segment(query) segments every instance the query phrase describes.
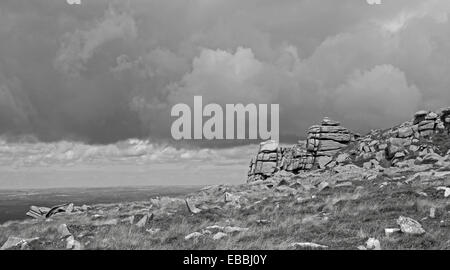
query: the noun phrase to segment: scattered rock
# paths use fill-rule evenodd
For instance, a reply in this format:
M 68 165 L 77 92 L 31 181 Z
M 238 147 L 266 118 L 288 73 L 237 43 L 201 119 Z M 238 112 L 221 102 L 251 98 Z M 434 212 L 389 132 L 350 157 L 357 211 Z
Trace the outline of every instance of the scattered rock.
M 219 232 L 217 233 L 213 236 L 214 241 L 215 240 L 219 240 L 227 236 L 227 234 L 222 232 Z
M 444 190 L 444 196 L 446 199 L 449 195 L 450 197 L 450 188 L 448 187 L 441 187 L 443 186 L 435 188 L 438 190 Z
M 19 249 L 18 248 L 22 250 L 27 248 L 32 242 L 39 240 L 39 238 L 38 237 L 29 239 L 17 237 L 10 236 L 4 244 L 0 248 L 0 250 Z
M 206 227 L 207 230 L 224 230 L 224 227 L 222 226 L 217 225 L 214 225 Z
M 319 192 L 329 187 L 329 183 L 324 181 L 325 182 L 321 182 L 318 186 L 318 190 Z
M 200 237 L 204 235 L 203 234 L 198 232 L 194 232 L 190 234 L 189 233 L 186 237 L 185 235 L 185 240 L 195 239 Z
M 266 225 L 271 223 L 270 220 L 264 219 L 258 219 L 260 220 L 256 220 L 256 223 L 259 225 Z
M 425 232 L 420 223 L 413 219 L 408 217 L 401 216 L 397 219 L 397 223 L 400 227 L 401 232 L 408 234 L 419 235 L 424 234 Z
M 134 222 L 135 216 L 133 215 L 122 219 L 121 222 L 125 222 L 131 224 L 135 223 Z
M 151 234 L 155 234 L 161 231 L 161 229 L 159 228 L 154 228 L 156 229 L 151 228 L 150 229 L 146 229 L 146 233 L 147 232 Z
M 149 219 L 149 216 L 148 215 L 144 215 L 135 225 L 140 228 L 144 227 L 146 226 Z
M 75 208 L 74 204 L 72 203 L 68 203 L 66 204 L 58 205 L 50 208 L 46 207 L 31 206 L 29 211 L 25 214 L 27 215 L 34 218 L 39 219 L 49 218 L 56 214 L 61 213 L 70 213 L 74 212 Z M 82 210 L 82 207 L 78 209 Z
M 309 242 L 301 242 L 297 243 L 294 243 L 290 244 L 290 246 L 296 248 L 313 249 L 328 249 L 328 246 L 318 244 Z
M 372 250 L 381 250 L 381 246 L 379 240 L 378 240 L 374 238 L 369 238 L 366 243 L 366 245 L 367 249 Z
M 81 243 L 75 239 L 73 235 L 70 235 L 66 240 L 66 249 L 75 250 L 81 250 L 82 248 Z
M 385 231 L 385 235 L 388 237 L 396 233 L 401 232 L 401 230 L 397 228 L 386 228 Z
M 337 163 L 342 163 L 346 162 L 349 158 L 350 157 L 347 153 L 343 153 L 339 155 L 336 160 Z
M 435 207 L 431 207 L 430 210 L 429 217 L 433 219 L 435 218 L 436 210 L 436 208 Z
M 226 192 L 224 196 L 225 197 L 224 200 L 226 202 L 239 202 L 240 196 L 234 195 L 228 192 Z
M 185 201 L 185 202 L 188 209 L 190 213 L 195 214 L 197 214 L 201 212 L 201 209 L 197 208 L 194 204 L 190 203 L 186 198 Z
M 72 235 L 68 229 L 66 224 L 60 224 L 58 227 L 58 232 L 61 236 L 61 238 L 65 238 Z

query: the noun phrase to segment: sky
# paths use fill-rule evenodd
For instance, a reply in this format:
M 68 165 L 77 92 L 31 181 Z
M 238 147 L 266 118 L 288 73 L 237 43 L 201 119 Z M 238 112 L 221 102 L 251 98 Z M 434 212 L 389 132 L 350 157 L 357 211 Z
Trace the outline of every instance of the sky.
M 11 136 L 30 134 L 43 141 L 78 140 L 89 143 L 109 143 L 130 138 L 170 139 L 170 109 L 175 104 L 192 102 L 194 95 L 202 95 L 205 103 L 280 104 L 280 140 L 290 142 L 304 136 L 305 130 L 325 116 L 335 118 L 353 130 L 363 133 L 373 128 L 383 128 L 403 121 L 418 109 L 435 109 L 450 104 L 449 77 L 450 25 L 448 21 L 449 0 L 410 0 L 382 1 L 284 0 L 280 1 L 258 0 L 137 0 L 119 1 L 97 0 L 5 0 L 0 2 L 0 134 Z
M 284 0 L 126 0 L 1 0 L 0 5 L 0 136 L 11 141 L 28 138 L 38 142 L 55 143 L 62 141 L 75 141 L 88 145 L 110 145 L 133 137 L 179 148 L 197 145 L 200 149 L 236 147 L 244 142 L 172 142 L 170 128 L 174 120 L 170 115 L 171 107 L 178 103 L 192 103 L 194 95 L 202 95 L 204 103 L 280 104 L 280 138 L 283 143 L 293 143 L 303 138 L 308 127 L 319 122 L 325 115 L 337 120 L 347 128 L 363 134 L 373 128 L 386 128 L 410 119 L 413 113 L 421 109 L 431 110 L 450 106 L 450 68 L 450 23 L 448 19 L 450 0 Z

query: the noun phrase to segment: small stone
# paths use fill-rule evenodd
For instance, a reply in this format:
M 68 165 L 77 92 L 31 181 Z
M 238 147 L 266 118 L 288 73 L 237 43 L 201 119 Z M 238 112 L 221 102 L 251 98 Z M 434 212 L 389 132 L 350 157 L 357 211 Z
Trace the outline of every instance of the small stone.
M 430 212 L 429 217 L 433 219 L 435 218 L 436 210 L 435 206 L 434 208 L 433 206 L 431 209 L 430 207 Z
M 319 168 L 324 169 L 322 168 L 326 168 L 327 164 L 329 164 L 332 160 L 332 158 L 327 156 L 322 156 L 324 157 L 319 157 L 317 158 L 317 162 L 319 166 Z
M 123 222 L 124 222 L 132 224 L 134 223 L 135 216 L 133 215 L 134 216 L 130 216 L 126 218 L 124 218 L 120 221 Z
M 378 240 L 374 238 L 369 238 L 366 243 L 367 250 L 368 249 L 377 250 L 381 250 L 381 246 L 379 240 Z
M 424 234 L 425 232 L 420 223 L 413 219 L 408 217 L 400 216 L 397 220 L 397 224 L 399 225 L 402 232 L 404 233 L 416 235 Z
M 319 192 L 327 188 L 329 188 L 329 183 L 325 181 L 321 182 L 318 186 L 318 190 Z
M 227 202 L 238 202 L 240 198 L 240 196 L 231 194 L 232 193 L 226 192 L 224 196 L 224 201 Z
M 152 228 L 148 229 L 145 231 L 151 234 L 155 234 L 161 231 L 161 229 L 157 228 L 154 229 Z
M 228 226 L 224 228 L 224 231 L 227 233 L 242 232 L 250 230 L 247 228 L 236 227 L 230 226 Z
M 335 188 L 344 187 L 348 187 L 353 186 L 352 182 L 346 181 L 348 182 L 345 182 L 335 185 Z
M 289 246 L 296 248 L 316 249 L 326 249 L 329 247 L 327 246 L 318 244 L 309 242 L 302 242 L 300 243 L 293 243 Z
M 349 155 L 345 153 L 341 154 L 337 157 L 336 162 L 338 163 L 342 163 L 346 161 L 349 157 Z
M 66 249 L 77 250 L 81 250 L 81 243 L 75 239 L 71 234 L 66 240 Z
M 256 223 L 260 225 L 265 225 L 270 224 L 270 221 L 265 219 L 258 219 L 260 220 L 256 220 Z
M 435 120 L 439 117 L 438 116 L 435 112 L 430 112 L 426 117 L 425 119 L 428 120 Z
M 31 243 L 38 240 L 39 238 L 36 237 L 36 238 L 27 239 L 23 238 L 10 236 L 7 240 L 0 248 L 0 250 L 5 250 L 19 248 L 20 246 L 20 249 L 24 249 Z
M 415 145 L 411 145 L 409 148 L 410 151 L 413 152 L 417 152 L 419 149 L 419 147 Z
M 198 232 L 194 232 L 190 234 L 189 233 L 186 237 L 185 235 L 185 240 L 195 239 L 204 235 Z
M 444 159 L 443 158 L 443 157 L 436 153 L 428 153 L 430 154 L 426 154 L 423 158 L 422 163 L 427 164 L 433 164 L 438 162 Z
M 321 122 L 322 126 L 338 126 L 341 124 L 337 121 L 335 121 L 327 117 L 325 117 L 324 119 L 323 117 L 322 124 Z
M 72 235 L 68 229 L 66 224 L 60 224 L 57 229 L 59 234 L 61 234 L 61 238 L 64 238 Z
M 205 228 L 208 230 L 224 230 L 224 227 L 222 226 L 216 225 L 212 225 Z
M 136 226 L 140 228 L 145 227 L 147 223 L 149 218 L 148 215 L 144 215 L 136 224 Z
M 385 235 L 388 237 L 395 233 L 401 232 L 401 230 L 397 228 L 385 228 Z
M 279 143 L 273 140 L 269 140 L 269 141 L 262 142 L 260 145 L 260 149 L 259 152 L 265 153 L 272 152 L 276 152 L 278 148 Z
M 65 212 L 68 213 L 72 213 L 74 209 L 74 205 L 75 204 L 71 203 L 66 207 Z
M 441 186 L 443 187 L 438 187 L 435 189 L 440 190 L 444 190 L 444 197 L 446 198 L 450 196 L 450 189 L 449 187 L 445 187 Z
M 185 201 L 185 202 L 188 209 L 190 213 L 197 214 L 201 212 L 201 209 L 197 208 L 194 204 L 190 203 L 186 198 Z
M 213 236 L 214 241 L 215 240 L 219 240 L 227 236 L 227 234 L 222 232 L 219 232 L 217 233 Z

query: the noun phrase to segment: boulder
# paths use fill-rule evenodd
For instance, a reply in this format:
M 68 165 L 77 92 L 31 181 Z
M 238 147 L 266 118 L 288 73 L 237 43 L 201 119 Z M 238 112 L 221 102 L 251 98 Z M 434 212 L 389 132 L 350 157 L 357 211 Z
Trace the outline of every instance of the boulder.
M 342 153 L 344 154 L 340 154 L 336 159 L 337 164 L 338 163 L 342 163 L 346 162 L 349 158 L 350 156 L 346 153 Z
M 197 214 L 201 212 L 202 211 L 198 208 L 192 203 L 186 199 L 185 198 L 185 203 L 190 213 L 195 214 Z
M 400 227 L 401 232 L 408 234 L 419 235 L 424 234 L 425 232 L 420 223 L 413 219 L 408 217 L 401 216 L 397 219 L 397 223 Z
M 58 230 L 58 232 L 61 236 L 61 238 L 65 238 L 71 235 L 72 235 L 68 229 L 66 224 L 60 224 L 58 227 L 57 232 Z
M 322 156 L 317 158 L 317 162 L 319 166 L 319 168 L 325 168 L 332 160 L 332 158 L 328 156 Z
M 7 240 L 0 248 L 0 250 L 19 249 L 27 249 L 30 243 L 31 243 L 40 239 L 38 238 L 32 238 L 28 239 L 24 238 L 10 236 Z
M 194 232 L 185 236 L 185 240 L 195 239 L 200 237 L 204 235 L 203 234 L 198 232 Z
M 407 138 L 413 136 L 414 132 L 412 128 L 408 127 L 404 127 L 398 130 L 398 137 L 401 138 Z
M 227 236 L 227 234 L 222 232 L 217 232 L 213 237 L 214 240 L 219 240 Z
M 273 140 L 268 140 L 270 141 L 262 142 L 260 145 L 259 153 L 265 153 L 276 152 L 278 148 L 278 142 L 277 142 Z
M 148 215 L 144 215 L 135 225 L 140 228 L 145 227 L 147 225 L 149 218 L 149 216 Z
M 323 118 L 322 122 L 322 126 L 340 126 L 340 123 L 331 119 L 327 117 Z
M 426 116 L 428 115 L 428 111 L 422 110 L 417 112 L 414 115 L 414 117 L 413 124 L 417 124 L 425 120 Z
M 366 243 L 366 248 L 369 250 L 381 250 L 381 246 L 379 240 L 378 240 L 374 238 L 369 238 Z

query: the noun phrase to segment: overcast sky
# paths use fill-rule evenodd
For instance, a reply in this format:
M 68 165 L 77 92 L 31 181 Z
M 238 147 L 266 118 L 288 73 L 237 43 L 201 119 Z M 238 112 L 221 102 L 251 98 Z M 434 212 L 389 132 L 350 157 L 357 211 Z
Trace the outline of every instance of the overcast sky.
M 450 23 L 448 19 L 450 0 L 386 0 L 370 5 L 368 0 L 153 0 L 110 1 L 106 0 L 0 0 L 0 133 L 9 135 L 32 134 L 44 141 L 63 140 L 80 140 L 90 143 L 109 143 L 133 137 L 160 139 L 170 138 L 170 108 L 178 102 L 191 102 L 194 95 L 202 95 L 205 103 L 280 103 L 280 130 L 282 140 L 288 142 L 305 134 L 305 130 L 324 116 L 331 116 L 353 130 L 363 133 L 373 128 L 384 128 L 409 119 L 412 113 L 422 108 L 433 109 L 450 105 Z

